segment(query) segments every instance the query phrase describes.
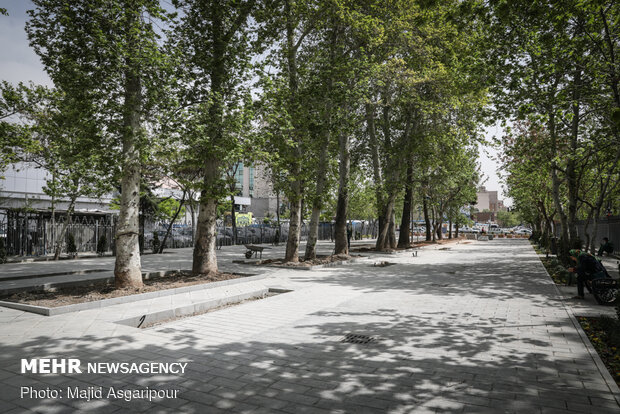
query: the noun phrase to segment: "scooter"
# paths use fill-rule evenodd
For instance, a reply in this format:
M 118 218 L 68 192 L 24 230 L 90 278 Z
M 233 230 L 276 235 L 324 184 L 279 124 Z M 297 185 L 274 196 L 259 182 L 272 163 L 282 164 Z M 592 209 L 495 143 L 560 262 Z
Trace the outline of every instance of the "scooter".
M 611 305 L 615 304 L 620 292 L 619 291 L 618 281 L 610 277 L 600 278 L 591 280 L 586 282 L 586 285 L 590 284 L 590 290 L 599 305 Z
M 612 305 L 616 303 L 620 294 L 620 287 L 617 280 L 612 278 L 605 268 L 603 271 L 597 273 L 590 279 L 586 281 L 585 285 L 589 292 L 593 294 L 598 304 L 603 305 Z
M 585 281 L 585 287 L 594 297 L 598 304 L 603 305 L 613 305 L 617 303 L 620 297 L 620 286 L 617 279 L 613 279 L 599 261 L 601 268 L 601 270 L 591 275 L 591 277 Z M 574 272 L 574 268 L 568 270 Z

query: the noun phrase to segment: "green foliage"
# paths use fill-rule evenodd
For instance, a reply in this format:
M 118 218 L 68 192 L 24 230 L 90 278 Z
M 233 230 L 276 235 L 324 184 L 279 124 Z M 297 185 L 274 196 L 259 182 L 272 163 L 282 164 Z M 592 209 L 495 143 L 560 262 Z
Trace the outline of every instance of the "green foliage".
M 177 200 L 172 198 L 168 198 L 163 200 L 159 203 L 157 207 L 158 211 L 158 217 L 166 222 L 170 222 L 174 218 L 175 214 L 180 206 L 180 202 Z M 181 205 L 181 210 L 176 219 L 179 220 L 184 216 L 185 212 L 185 207 Z
M 517 226 L 521 223 L 521 218 L 518 212 L 509 211 L 498 211 L 496 214 L 496 220 L 501 227 L 505 227 L 509 228 Z
M 620 11 L 617 3 L 586 0 L 578 2 L 539 1 L 534 4 L 526 1 L 489 2 L 484 21 L 489 23 L 489 41 L 494 47 L 489 55 L 495 59 L 488 66 L 494 70 L 495 84 L 493 88 L 498 116 L 518 120 L 515 130 L 504 138 L 504 168 L 507 172 L 505 179 L 511 196 L 524 221 L 549 233 L 552 220 L 562 221 L 563 249 L 567 249 L 569 240 L 576 237 L 576 220 L 590 217 L 599 219 L 603 205 L 613 205 L 617 209 L 620 145 L 614 115 L 619 107 L 617 64 L 614 60 L 620 48 L 616 40 L 620 31 L 616 17 Z
M 232 205 L 232 201 L 229 199 L 219 203 L 217 207 L 217 218 L 221 219 L 224 218 L 225 214 L 230 212 L 231 210 Z
M 35 144 L 32 136 L 33 130 L 34 115 L 44 110 L 45 106 L 44 102 L 46 98 L 50 94 L 49 90 L 43 87 L 32 85 L 27 86 L 21 83 L 15 86 L 1 80 L 0 85 L 0 174 L 4 171 L 8 164 L 18 161 L 34 150 Z
M 351 176 L 349 208 L 349 218 L 355 220 L 371 220 L 378 217 L 375 187 L 370 180 L 364 177 L 364 171 L 354 171 Z

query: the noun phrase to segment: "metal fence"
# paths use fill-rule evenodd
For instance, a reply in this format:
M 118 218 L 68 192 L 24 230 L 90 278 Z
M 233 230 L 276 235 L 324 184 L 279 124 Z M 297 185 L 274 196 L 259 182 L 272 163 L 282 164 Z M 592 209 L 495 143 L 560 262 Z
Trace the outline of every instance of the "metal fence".
M 620 254 L 620 216 L 611 216 L 599 219 L 597 234 L 594 239 L 597 247 L 602 243 L 602 239 L 606 237 L 614 244 L 614 254 Z M 577 221 L 577 232 L 580 239 L 585 242 L 587 238 L 585 228 L 586 224 L 586 220 Z M 556 223 L 556 237 L 561 236 L 561 223 Z M 588 227 L 588 232 L 591 234 L 593 230 L 593 221 L 590 221 Z
M 57 240 L 60 236 L 67 216 L 62 212 L 58 212 L 53 220 L 49 211 L 27 211 L 7 209 L 0 211 L 0 239 L 4 240 L 7 256 L 39 256 L 53 254 Z M 114 253 L 114 237 L 116 230 L 116 215 L 102 212 L 75 212 L 66 230 L 63 253 L 65 253 L 69 235 L 73 236 L 78 253 L 95 252 L 101 236 L 105 236 L 105 253 Z M 236 244 L 265 244 L 286 243 L 289 232 L 289 223 L 283 220 L 279 229 L 275 223 L 267 223 L 238 227 L 236 231 Z M 165 248 L 173 248 L 194 247 L 194 231 L 190 225 L 175 225 L 166 240 Z M 144 230 L 143 251 L 152 251 L 155 236 L 162 244 L 168 227 L 168 223 L 145 223 Z M 352 239 L 373 238 L 377 237 L 378 227 L 377 222 L 352 221 Z M 217 221 L 217 247 L 233 245 L 233 229 Z M 334 222 L 320 222 L 318 232 L 318 240 L 334 240 L 335 230 Z M 309 232 L 308 222 L 303 222 L 301 228 L 301 240 L 306 242 Z
M 275 223 L 254 224 L 236 228 L 236 244 L 267 244 L 284 243 L 288 240 L 289 228 L 289 222 L 282 222 L 279 229 Z M 194 236 L 191 226 L 178 225 L 173 228 L 166 241 L 166 248 L 192 247 Z M 156 233 L 159 243 L 163 242 L 167 229 L 168 223 L 150 223 L 145 226 L 145 237 L 144 250 L 152 249 L 154 237 Z M 378 228 L 376 224 L 360 221 L 353 221 L 352 239 L 373 238 L 377 236 Z M 219 220 L 216 225 L 217 233 L 217 247 L 233 245 L 234 240 L 232 227 L 226 226 Z M 320 222 L 318 230 L 318 240 L 334 240 L 334 223 L 326 222 Z M 309 228 L 308 223 L 302 223 L 300 231 L 300 241 L 306 241 L 309 234 Z
M 39 256 L 53 253 L 58 239 L 61 235 L 66 219 L 66 215 L 62 213 L 56 213 L 53 221 L 50 212 L 41 211 L 0 210 L 0 237 L 4 242 L 8 256 Z M 95 252 L 101 235 L 106 237 L 105 251 L 109 252 L 113 251 L 114 235 L 116 230 L 115 215 L 103 213 L 80 213 L 73 214 L 66 230 L 64 243 L 65 247 L 71 234 L 73 238 L 78 252 Z

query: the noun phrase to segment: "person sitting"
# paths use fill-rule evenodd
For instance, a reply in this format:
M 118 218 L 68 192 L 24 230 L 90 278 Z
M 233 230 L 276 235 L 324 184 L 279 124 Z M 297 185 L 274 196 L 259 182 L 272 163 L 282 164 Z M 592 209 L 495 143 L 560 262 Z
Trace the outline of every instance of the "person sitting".
M 590 288 L 586 282 L 598 278 L 604 278 L 606 275 L 606 271 L 602 264 L 592 255 L 588 253 L 573 249 L 569 251 L 570 258 L 576 265 L 575 267 L 567 269 L 570 271 L 578 274 L 577 283 L 578 295 L 573 297 L 573 299 L 584 299 L 584 285 L 591 292 Z
M 597 256 L 602 257 L 605 252 L 609 255 L 613 254 L 614 248 L 613 242 L 612 244 L 607 237 L 604 237 L 602 241 L 601 245 L 597 253 Z

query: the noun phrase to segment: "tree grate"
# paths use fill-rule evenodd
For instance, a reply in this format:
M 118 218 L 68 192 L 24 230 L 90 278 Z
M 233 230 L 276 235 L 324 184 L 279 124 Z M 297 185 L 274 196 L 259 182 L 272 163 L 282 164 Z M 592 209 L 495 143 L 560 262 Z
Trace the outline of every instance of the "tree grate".
M 344 338 L 339 342 L 346 343 L 363 344 L 367 344 L 374 341 L 376 339 L 374 338 L 366 335 L 352 334 L 349 333 L 344 336 Z

